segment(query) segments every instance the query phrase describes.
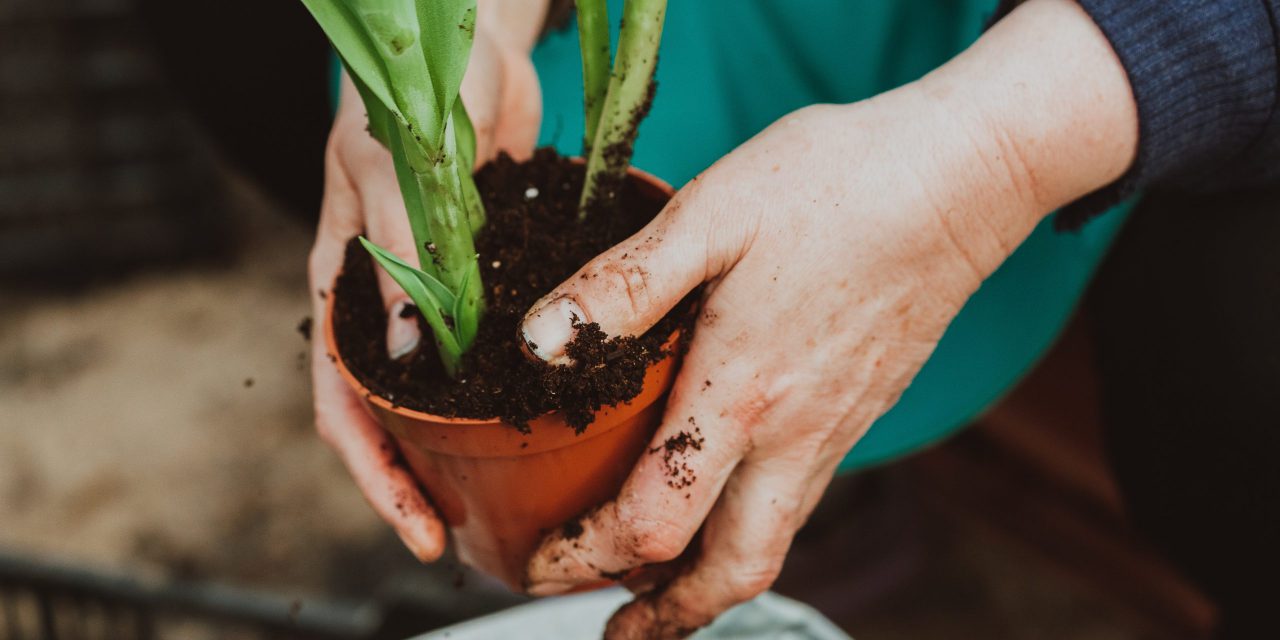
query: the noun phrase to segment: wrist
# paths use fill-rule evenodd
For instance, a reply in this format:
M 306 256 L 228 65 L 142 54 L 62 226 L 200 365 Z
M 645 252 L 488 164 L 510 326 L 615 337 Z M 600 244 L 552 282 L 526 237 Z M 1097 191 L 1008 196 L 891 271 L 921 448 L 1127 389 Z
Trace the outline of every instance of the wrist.
M 974 207 L 955 211 L 953 224 L 976 232 L 987 228 L 988 243 L 1001 247 L 1007 257 L 1045 215 L 1120 178 L 1135 158 L 1138 140 L 1137 111 L 1124 69 L 1104 35 L 1074 0 L 1029 0 L 992 28 L 972 48 L 911 86 L 937 122 L 938 135 L 963 138 L 974 178 L 969 183 L 983 192 L 971 195 Z

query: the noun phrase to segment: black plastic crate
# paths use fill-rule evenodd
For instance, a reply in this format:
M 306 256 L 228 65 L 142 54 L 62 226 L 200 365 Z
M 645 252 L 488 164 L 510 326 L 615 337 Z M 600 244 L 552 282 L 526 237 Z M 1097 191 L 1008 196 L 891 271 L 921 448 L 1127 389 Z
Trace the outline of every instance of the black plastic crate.
M 210 152 L 165 87 L 146 34 L 132 0 L 8 0 L 0 5 L 0 282 L 27 284 L 33 279 L 81 283 L 129 269 L 219 255 L 227 249 L 229 235 L 222 186 Z

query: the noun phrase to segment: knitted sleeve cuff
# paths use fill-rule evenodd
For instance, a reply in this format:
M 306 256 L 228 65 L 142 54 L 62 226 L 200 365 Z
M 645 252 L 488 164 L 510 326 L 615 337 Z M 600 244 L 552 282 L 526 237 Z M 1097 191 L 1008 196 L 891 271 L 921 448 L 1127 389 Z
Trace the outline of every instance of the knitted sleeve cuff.
M 1180 186 L 1199 188 L 1212 186 L 1224 169 L 1242 161 L 1268 128 L 1277 104 L 1277 37 L 1269 0 L 1076 0 L 1106 35 L 1127 73 L 1135 97 L 1139 119 L 1139 146 L 1135 163 L 1121 179 L 1067 206 L 1058 214 L 1057 226 L 1072 228 L 1147 185 L 1175 182 Z M 1013 2 L 1002 2 L 1000 16 L 1009 10 Z

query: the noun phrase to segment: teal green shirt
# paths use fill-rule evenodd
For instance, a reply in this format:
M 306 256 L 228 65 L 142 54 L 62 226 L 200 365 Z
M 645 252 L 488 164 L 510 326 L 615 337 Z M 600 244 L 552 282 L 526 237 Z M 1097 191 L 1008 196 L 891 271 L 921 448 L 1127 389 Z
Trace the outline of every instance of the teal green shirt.
M 658 93 L 650 116 L 641 126 L 634 164 L 679 186 L 787 112 L 815 103 L 850 103 L 914 80 L 951 58 L 979 36 L 994 0 L 675 0 L 670 2 L 657 74 Z M 846 471 L 895 458 L 936 442 L 963 426 L 998 399 L 1036 363 L 1062 329 L 1127 215 L 1127 206 L 1096 219 L 1078 233 L 1054 233 L 1048 219 L 980 289 L 949 328 L 936 351 L 895 407 L 877 422 L 843 462 Z M 581 153 L 582 89 L 576 30 L 572 27 L 548 37 L 534 53 L 544 95 L 544 116 L 540 141 L 573 155 Z M 622 0 L 610 1 L 610 14 L 616 24 Z

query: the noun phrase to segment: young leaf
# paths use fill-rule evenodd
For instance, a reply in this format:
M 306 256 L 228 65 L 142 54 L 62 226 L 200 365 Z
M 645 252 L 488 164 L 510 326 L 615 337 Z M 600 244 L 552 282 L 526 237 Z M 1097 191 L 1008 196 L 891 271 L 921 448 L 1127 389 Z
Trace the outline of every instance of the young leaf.
M 454 320 L 445 316 L 450 308 L 442 305 L 425 283 L 430 276 L 408 265 L 393 255 L 370 242 L 365 237 L 360 237 L 361 243 L 373 256 L 379 264 L 401 287 L 415 304 L 431 328 L 442 357 L 441 360 L 450 376 L 455 376 L 464 350 L 458 341 L 452 327 Z
M 455 101 L 450 126 L 454 128 L 455 148 L 457 158 L 456 171 L 462 198 L 462 204 L 467 214 L 468 224 L 472 233 L 476 234 L 483 228 L 486 218 L 484 208 L 471 173 L 476 163 L 476 136 L 474 128 L 461 99 Z
M 361 242 L 385 268 L 388 263 L 400 269 L 410 271 L 426 289 L 438 302 L 443 311 L 450 312 L 456 304 L 455 295 L 449 288 L 434 277 L 410 265 L 394 254 L 385 250 L 362 237 Z M 395 276 L 391 269 L 387 269 L 389 273 Z
M 463 100 L 455 100 L 452 112 L 452 125 L 454 130 L 459 160 L 467 172 L 473 171 L 476 161 L 476 150 L 477 142 L 475 129 L 464 106 Z
M 473 279 L 479 283 L 479 267 L 477 261 L 466 273 L 463 278 L 458 295 L 452 308 L 452 314 L 455 321 L 455 334 L 461 347 L 465 351 L 469 349 L 473 343 L 478 329 L 478 315 L 474 309 L 469 310 L 464 308 L 469 298 L 465 294 Z

